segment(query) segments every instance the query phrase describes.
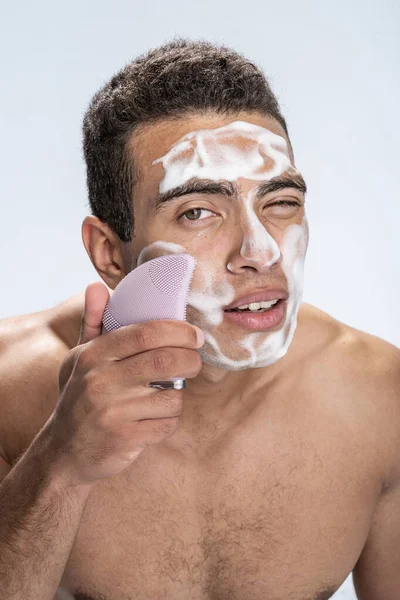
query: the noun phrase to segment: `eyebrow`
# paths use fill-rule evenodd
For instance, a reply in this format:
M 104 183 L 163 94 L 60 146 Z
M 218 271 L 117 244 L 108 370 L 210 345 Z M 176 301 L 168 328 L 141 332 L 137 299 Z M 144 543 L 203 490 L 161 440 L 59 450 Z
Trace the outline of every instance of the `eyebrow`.
M 239 188 L 236 184 L 226 180 L 215 181 L 204 179 L 192 178 L 183 184 L 158 195 L 152 210 L 153 214 L 159 214 L 163 209 L 167 207 L 168 203 L 178 198 L 191 194 L 222 195 L 232 198 L 236 200 L 239 196 L 240 192 Z M 307 193 L 307 187 L 303 177 L 299 172 L 293 175 L 279 176 L 261 182 L 257 189 L 256 198 L 261 198 L 267 194 L 283 189 L 289 188 L 293 188 L 298 190 L 305 194 Z

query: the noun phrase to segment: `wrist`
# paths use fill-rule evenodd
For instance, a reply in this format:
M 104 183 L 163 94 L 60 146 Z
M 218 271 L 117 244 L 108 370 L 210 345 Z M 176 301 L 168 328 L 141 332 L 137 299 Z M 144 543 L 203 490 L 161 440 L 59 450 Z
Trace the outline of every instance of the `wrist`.
M 35 441 L 37 442 L 39 451 L 46 477 L 51 486 L 60 491 L 69 491 L 87 496 L 96 482 L 90 482 L 80 481 L 76 476 L 73 470 L 66 452 L 61 449 L 54 439 L 52 428 L 52 422 L 50 417 L 39 433 Z

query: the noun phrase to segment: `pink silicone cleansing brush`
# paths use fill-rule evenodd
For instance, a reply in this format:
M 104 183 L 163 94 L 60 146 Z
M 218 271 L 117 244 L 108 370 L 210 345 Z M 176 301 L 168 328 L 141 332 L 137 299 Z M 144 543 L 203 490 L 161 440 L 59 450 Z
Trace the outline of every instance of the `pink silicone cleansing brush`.
M 156 258 L 146 262 L 133 270 L 121 280 L 112 293 L 105 309 L 102 320 L 103 325 L 102 334 L 133 323 L 138 323 L 150 320 L 167 319 L 186 320 L 186 313 L 187 297 L 195 266 L 197 261 L 189 254 L 173 254 Z M 176 377 L 168 380 L 150 382 L 149 386 L 164 389 L 181 389 L 186 388 L 186 379 Z

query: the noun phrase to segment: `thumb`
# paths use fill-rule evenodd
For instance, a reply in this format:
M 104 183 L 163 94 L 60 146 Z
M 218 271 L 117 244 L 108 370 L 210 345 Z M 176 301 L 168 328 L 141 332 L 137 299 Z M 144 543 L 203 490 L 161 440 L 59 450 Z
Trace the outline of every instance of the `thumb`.
M 110 296 L 108 289 L 102 282 L 93 282 L 86 287 L 85 294 L 85 307 L 82 313 L 80 337 L 77 345 L 83 344 L 101 335 L 102 327 L 102 319 L 105 308 Z

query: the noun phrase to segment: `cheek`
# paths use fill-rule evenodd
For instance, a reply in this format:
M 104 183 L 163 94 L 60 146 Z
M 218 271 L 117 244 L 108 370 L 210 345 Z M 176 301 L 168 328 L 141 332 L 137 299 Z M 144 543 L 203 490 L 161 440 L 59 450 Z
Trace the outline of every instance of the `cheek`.
M 308 222 L 305 216 L 304 216 L 301 224 L 296 227 L 298 233 L 298 237 L 296 245 L 295 255 L 295 259 L 300 262 L 304 263 L 305 256 L 307 251 L 309 240 L 309 231 Z
M 203 263 L 218 265 L 225 255 L 226 257 L 231 250 L 232 236 L 224 234 L 221 236 L 221 232 L 217 232 L 210 227 L 201 231 L 194 231 L 185 237 L 181 232 L 176 235 L 177 239 L 181 241 L 184 240 L 185 245 L 200 264 Z M 192 230 L 196 230 L 194 226 Z
M 293 274 L 293 268 L 298 275 L 304 269 L 304 260 L 308 243 L 308 229 L 307 224 L 303 221 L 302 225 L 293 225 L 287 230 L 283 240 L 282 246 L 283 268 L 287 275 Z
M 274 241 L 277 245 L 280 251 L 281 255 L 282 255 L 285 248 L 285 236 L 286 228 L 279 229 L 275 227 L 274 228 L 270 227 L 269 226 L 266 230 L 265 235 L 267 236 Z

